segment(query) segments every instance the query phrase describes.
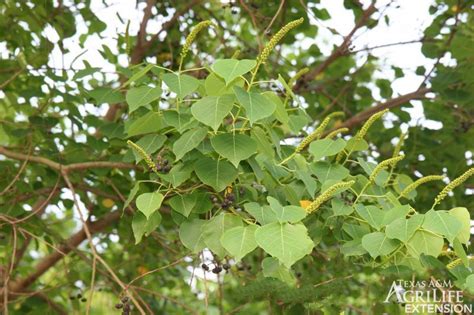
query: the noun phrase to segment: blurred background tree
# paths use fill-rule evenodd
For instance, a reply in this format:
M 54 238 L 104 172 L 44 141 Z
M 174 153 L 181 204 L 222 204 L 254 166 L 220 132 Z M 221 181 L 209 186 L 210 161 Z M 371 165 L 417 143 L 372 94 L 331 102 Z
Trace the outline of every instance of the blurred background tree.
M 474 146 L 474 1 L 452 0 L 433 0 L 427 12 L 416 12 L 432 21 L 420 34 L 414 32 L 401 41 L 385 38 L 384 44 L 370 45 L 371 35 L 404 17 L 396 14 L 399 1 L 337 1 L 338 12 L 353 18 L 342 22 L 351 26 L 342 34 L 328 22 L 339 19 L 318 0 L 244 1 L 137 1 L 132 16 L 113 7 L 123 5 L 120 1 L 62 0 L 4 0 L 0 5 L 0 168 L 0 210 L 3 215 L 21 220 L 15 224 L 1 223 L 1 241 L 3 294 L 12 314 L 83 313 L 93 264 L 98 264 L 88 253 L 86 234 L 74 209 L 74 195 L 94 221 L 89 228 L 102 257 L 124 283 L 157 267 L 172 265 L 139 284 L 140 302 L 155 313 L 204 313 L 201 283 L 193 282 L 181 249 L 175 247 L 176 231 L 165 224 L 159 233 L 135 246 L 129 222 L 121 211 L 135 181 L 144 178 L 139 171 L 133 172 L 132 158 L 122 156 L 127 144 L 122 138 L 128 118 L 125 96 L 117 89 L 126 82 L 140 65 L 147 63 L 177 69 L 181 47 L 192 26 L 203 20 L 210 20 L 218 26 L 201 34 L 192 47 L 193 55 L 185 61 L 189 67 L 205 67 L 217 58 L 254 59 L 271 36 L 289 21 L 304 17 L 304 24 L 284 38 L 259 73 L 260 79 L 273 79 L 267 85 L 278 93 L 285 91 L 278 76 L 288 81 L 298 70 L 308 68 L 296 80 L 294 90 L 304 111 L 295 106 L 290 126 L 295 133 L 335 111 L 344 111 L 347 117 L 336 124 L 353 130 L 375 112 L 388 108 L 392 114 L 369 131 L 371 143 L 369 156 L 379 161 L 390 157 L 401 132 L 407 133 L 403 149 L 407 157 L 399 165 L 412 179 L 431 174 L 445 174 L 452 180 L 471 166 Z M 353 279 L 336 292 L 315 294 L 315 309 L 326 307 L 329 312 L 341 309 L 371 313 L 387 311 L 382 303 L 387 286 L 382 275 L 345 261 L 332 251 L 319 257 L 333 262 L 300 271 L 314 283 L 341 275 L 354 274 Z M 218 311 L 218 298 L 225 289 L 225 311 L 255 313 L 271 309 L 290 312 L 289 304 L 275 302 L 269 306 L 264 297 L 252 301 L 249 294 L 238 296 L 232 278 L 227 287 L 210 288 L 209 304 Z M 101 264 L 97 269 L 96 294 L 92 309 L 95 314 L 112 313 L 122 289 Z M 414 69 L 405 69 L 386 61 L 378 52 L 414 45 L 430 61 Z M 453 197 L 444 200 L 442 206 L 447 209 L 461 204 L 470 209 L 474 208 L 473 185 L 471 180 L 455 191 Z M 419 188 L 416 207 L 428 210 L 442 183 L 432 182 Z M 395 82 L 416 76 L 413 86 L 402 93 L 394 90 Z M 108 20 L 99 18 L 101 12 L 112 12 Z M 199 79 L 205 75 L 205 69 L 192 73 Z M 167 106 L 167 98 L 161 98 L 159 106 Z M 356 40 L 364 37 L 368 40 L 360 46 Z M 89 47 L 95 47 L 100 55 L 93 55 Z M 300 305 L 292 303 L 296 315 Z M 104 165 L 97 165 L 95 161 L 109 161 Z

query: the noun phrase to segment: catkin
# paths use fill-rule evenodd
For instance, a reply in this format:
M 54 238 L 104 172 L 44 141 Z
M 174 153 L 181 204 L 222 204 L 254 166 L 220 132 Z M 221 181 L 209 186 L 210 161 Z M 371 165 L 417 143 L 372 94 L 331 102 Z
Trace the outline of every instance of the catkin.
M 400 156 L 390 158 L 379 163 L 372 172 L 369 178 L 370 183 L 375 181 L 375 179 L 380 172 L 387 167 L 391 166 L 393 167 L 400 161 L 404 158 L 404 155 L 398 155 Z
M 288 86 L 290 87 L 297 81 L 305 74 L 308 72 L 309 72 L 309 68 L 305 67 L 297 72 L 288 82 Z
M 305 18 L 300 18 L 300 19 L 292 21 L 287 24 L 276 33 L 270 40 L 264 48 L 261 53 L 257 58 L 257 65 L 264 64 L 268 58 L 270 54 L 281 39 L 292 29 L 303 23 L 304 19 Z
M 199 23 L 195 26 L 187 37 L 184 44 L 180 54 L 182 60 L 183 59 L 184 59 L 189 51 L 189 50 L 197 35 L 201 30 L 210 26 L 214 24 L 211 21 L 207 20 Z
M 410 192 L 414 190 L 418 187 L 423 184 L 432 181 L 441 180 L 445 177 L 442 175 L 431 175 L 419 179 L 409 185 L 403 189 L 401 193 L 400 192 L 400 197 L 406 197 Z
M 130 146 L 137 151 L 137 152 L 143 159 L 147 165 L 153 172 L 158 173 L 158 172 L 157 168 L 155 164 L 152 160 L 150 156 L 146 153 L 144 149 L 135 143 L 128 139 L 127 144 Z
M 446 269 L 450 270 L 458 266 L 462 263 L 462 259 L 460 258 L 454 260 L 445 266 L 448 268 Z M 469 261 L 474 260 L 474 257 L 468 257 L 468 259 Z
M 322 204 L 328 200 L 340 189 L 346 189 L 352 186 L 355 182 L 354 180 L 350 180 L 352 181 L 344 182 L 340 182 L 335 184 L 331 186 L 326 190 L 311 203 L 306 209 L 306 213 L 311 213 L 319 209 L 319 208 Z
M 474 175 L 474 168 L 470 168 L 470 169 L 444 187 L 444 189 L 439 193 L 435 199 L 434 204 L 435 205 L 439 204 L 448 194 L 450 192 L 465 181 L 471 176 Z
M 327 116 L 321 123 L 313 132 L 303 139 L 303 140 L 297 147 L 295 151 L 297 153 L 301 152 L 301 151 L 313 141 L 319 138 L 333 117 L 342 116 L 345 114 L 342 112 L 334 112 Z
M 394 149 L 393 155 L 392 156 L 394 157 L 399 156 L 401 149 L 401 148 L 403 145 L 405 138 L 407 134 L 408 133 L 402 132 L 400 135 L 399 141 L 398 142 Z
M 367 133 L 372 124 L 390 110 L 386 109 L 385 110 L 378 112 L 373 115 L 366 121 L 362 127 L 358 132 L 355 137 L 357 138 L 355 139 L 363 139 Z
M 325 138 L 330 139 L 331 139 L 337 135 L 337 134 L 341 133 L 345 133 L 349 131 L 349 128 L 345 127 L 341 128 L 340 128 L 333 131 L 328 134 Z

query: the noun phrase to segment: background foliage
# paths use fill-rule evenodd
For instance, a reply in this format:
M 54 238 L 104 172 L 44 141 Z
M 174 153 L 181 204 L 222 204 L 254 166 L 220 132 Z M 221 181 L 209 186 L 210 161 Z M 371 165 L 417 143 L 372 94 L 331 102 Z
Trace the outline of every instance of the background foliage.
M 107 24 L 96 17 L 88 1 L 7 1 L 0 3 L 0 42 L 3 50 L 0 65 L 0 168 L 3 175 L 0 180 L 2 310 L 14 314 L 61 313 L 114 313 L 114 304 L 132 305 L 137 313 L 302 313 L 304 308 L 315 312 L 400 313 L 398 305 L 382 303 L 392 280 L 412 277 L 450 279 L 471 299 L 469 283 L 473 283 L 468 261 L 469 219 L 462 207 L 473 209 L 472 179 L 461 184 L 430 213 L 434 199 L 446 184 L 438 180 L 421 185 L 405 198 L 396 199 L 404 187 L 421 176 L 445 174 L 451 181 L 466 171 L 472 163 L 474 111 L 474 38 L 472 1 L 435 1 L 429 10 L 434 19 L 420 40 L 423 54 L 435 61 L 433 69 L 417 68 L 417 74 L 426 76 L 424 82 L 405 95 L 395 95 L 388 80 L 374 77 L 382 62 L 371 53 L 376 47 L 354 51 L 351 45 L 354 36 L 391 21 L 383 12 L 387 4 L 344 1 L 344 8 L 353 12 L 355 27 L 349 34 L 333 34 L 342 40 L 327 56 L 315 45 L 303 50 L 298 41 L 318 36 L 321 24 L 308 22 L 330 19 L 329 13 L 315 1 L 241 1 L 231 5 L 199 1 L 140 1 L 138 10 L 143 11 L 138 33 L 129 32 L 128 21 L 116 32 L 117 46 L 102 45 L 101 56 L 116 67 L 113 74 L 88 64 L 54 69 L 48 61 L 56 45 L 64 53 L 63 41 L 77 35 L 76 21 L 85 21 L 88 30 L 79 37 L 81 44 L 93 37 L 105 42 L 101 35 Z M 443 128 L 435 130 L 419 125 L 410 126 L 400 149 L 400 126 L 411 119 L 406 110 L 413 100 L 421 100 L 426 118 L 441 122 Z M 348 127 L 348 134 L 327 139 L 322 132 L 312 143 L 293 156 L 294 148 L 333 112 L 344 112 L 332 118 L 325 130 Z M 267 43 L 286 24 L 302 17 L 306 18 L 272 49 L 265 63 L 255 72 L 255 61 Z M 355 181 L 352 188 L 341 191 L 309 215 L 307 206 L 335 183 Z M 180 67 L 184 42 L 194 25 L 207 19 L 214 23 L 200 31 Z M 390 121 L 377 119 L 361 140 L 355 135 L 370 115 L 390 108 Z M 376 165 L 398 154 L 399 148 L 405 159 L 380 171 L 367 185 Z M 396 219 L 415 222 L 411 235 L 400 234 Z M 163 23 L 159 32 L 146 31 L 151 20 Z M 224 268 L 218 276 L 201 268 L 203 261 L 209 269 Z M 445 266 L 459 256 L 463 262 L 448 270 Z M 393 67 L 396 78 L 411 74 L 402 69 Z M 153 169 L 148 166 L 140 148 L 152 157 Z M 53 28 L 59 39 L 54 44 L 49 35 Z M 357 151 L 345 161 L 347 151 Z

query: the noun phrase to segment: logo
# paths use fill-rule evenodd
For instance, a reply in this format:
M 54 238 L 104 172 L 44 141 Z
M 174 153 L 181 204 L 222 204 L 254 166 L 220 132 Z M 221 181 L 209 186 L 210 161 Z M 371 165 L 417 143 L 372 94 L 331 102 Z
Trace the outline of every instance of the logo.
M 464 299 L 463 292 L 459 290 L 455 290 L 451 280 L 442 280 L 432 279 L 429 281 L 415 281 L 399 280 L 393 281 L 385 300 L 384 303 L 396 303 L 404 305 L 405 313 L 409 314 L 416 313 L 426 313 L 430 314 L 441 313 L 472 313 L 473 305 L 464 304 L 463 299 Z

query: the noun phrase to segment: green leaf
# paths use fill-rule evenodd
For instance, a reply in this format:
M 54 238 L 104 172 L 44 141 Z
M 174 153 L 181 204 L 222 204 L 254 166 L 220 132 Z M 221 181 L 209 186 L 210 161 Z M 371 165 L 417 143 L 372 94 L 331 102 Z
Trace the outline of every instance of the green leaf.
M 296 282 L 296 280 L 289 270 L 282 265 L 281 264 L 278 259 L 271 257 L 266 257 L 262 262 L 262 270 L 264 277 L 269 277 L 278 279 L 290 285 L 294 285 Z
M 169 200 L 169 204 L 173 210 L 181 214 L 187 218 L 193 209 L 196 203 L 196 195 L 192 194 L 187 194 L 185 195 L 177 195 L 173 197 Z
M 439 210 L 440 211 L 430 210 L 425 215 L 425 219 L 422 226 L 423 228 L 432 232 L 440 234 L 444 236 L 452 243 L 454 239 L 462 229 L 462 225 L 460 221 L 456 218 L 445 211 Z
M 136 182 L 133 187 L 130 191 L 130 193 L 126 201 L 125 202 L 122 210 L 126 210 L 125 209 L 132 201 L 137 193 L 139 189 L 139 186 L 140 182 Z
M 469 260 L 463 247 L 461 243 L 457 237 L 453 242 L 453 248 L 456 254 L 461 260 L 463 263 L 465 267 L 469 267 Z
M 386 234 L 381 232 L 374 232 L 363 236 L 362 240 L 362 244 L 363 248 L 367 250 L 372 258 L 376 258 L 379 256 L 384 256 L 390 254 L 396 248 L 398 244 L 395 240 L 388 238 Z
M 152 134 L 142 137 L 137 143 L 137 145 L 144 149 L 145 152 L 149 155 L 150 155 L 156 152 L 165 142 L 167 138 L 166 136 L 159 134 Z M 138 163 L 144 158 L 139 154 L 136 151 L 136 150 L 132 150 L 135 157 L 135 158 L 136 163 Z
M 270 223 L 279 221 L 278 220 L 278 219 L 275 212 L 269 207 L 271 206 L 262 206 L 259 204 L 255 202 L 252 202 L 244 204 L 244 209 L 256 219 L 260 224 L 264 225 Z
M 204 249 L 206 245 L 204 241 L 204 234 L 201 229 L 207 224 L 207 220 L 194 219 L 194 220 L 184 222 L 180 225 L 179 234 L 180 239 L 184 246 L 191 250 L 193 253 L 197 253 Z
M 175 128 L 180 134 L 187 130 L 192 128 L 198 125 L 198 123 L 191 114 L 184 113 L 183 111 L 179 111 L 172 109 L 170 109 L 163 112 L 163 116 L 165 121 L 167 125 Z
M 308 150 L 313 156 L 315 161 L 317 161 L 324 157 L 328 156 L 332 156 L 338 153 L 343 150 L 346 145 L 346 143 L 343 139 L 339 138 L 336 140 L 328 139 L 324 139 L 313 141 L 310 145 Z
M 151 111 L 139 118 L 133 121 L 126 129 L 128 137 L 136 136 L 137 135 L 155 132 L 159 131 L 163 127 L 161 114 L 158 112 Z
M 101 87 L 87 92 L 90 96 L 96 100 L 96 104 L 100 105 L 101 104 L 106 103 L 110 104 L 119 103 L 123 101 L 124 99 L 123 94 L 119 91 L 109 88 Z
M 340 199 L 334 198 L 331 202 L 331 206 L 335 217 L 336 216 L 345 216 L 349 215 L 354 211 L 353 207 L 346 204 L 345 203 L 345 202 Z
M 386 228 L 385 232 L 389 238 L 393 239 L 397 239 L 405 243 L 412 237 L 415 232 L 421 225 L 423 221 L 424 217 L 423 215 L 414 215 L 408 219 L 404 218 L 400 218 L 390 223 Z
M 173 92 L 177 94 L 178 98 L 182 99 L 186 96 L 193 92 L 198 88 L 199 84 L 199 80 L 191 76 L 183 74 L 179 75 L 174 73 L 167 73 L 162 76 L 162 78 L 165 83 L 170 89 Z
M 385 212 L 385 213 L 383 221 L 383 225 L 387 225 L 394 221 L 395 220 L 401 218 L 405 218 L 406 216 L 410 211 L 410 206 L 408 205 L 401 205 L 392 208 Z
M 172 186 L 175 188 L 179 186 L 191 177 L 191 172 L 192 174 L 193 169 L 192 165 L 189 165 L 179 164 L 174 166 L 168 174 L 162 174 L 161 176 L 171 182 Z
M 221 238 L 225 232 L 235 227 L 241 227 L 242 223 L 241 218 L 237 216 L 232 214 L 226 214 L 222 213 L 209 220 L 202 228 L 204 239 L 206 245 L 213 253 L 222 258 L 226 255 L 226 251 L 221 242 Z
M 345 150 L 350 152 L 351 151 L 364 151 L 368 149 L 369 147 L 368 143 L 363 139 L 352 138 L 348 140 L 346 145 Z
M 160 87 L 154 87 L 154 88 L 147 86 L 142 86 L 138 87 L 135 87 L 129 90 L 126 95 L 126 100 L 129 106 L 128 109 L 130 114 L 131 113 L 140 107 L 150 104 L 153 101 L 161 97 L 162 91 Z
M 214 73 L 210 73 L 207 77 L 204 84 L 207 96 L 220 96 L 226 94 L 234 94 L 233 89 L 233 85 L 243 87 L 244 85 L 244 81 L 241 77 L 232 82 L 232 84 L 226 85 L 225 81 L 218 76 Z
M 456 218 L 460 223 L 461 221 L 462 226 L 459 232 L 456 236 L 459 240 L 461 243 L 466 244 L 469 242 L 471 233 L 470 230 L 470 216 L 469 212 L 467 208 L 461 207 L 457 207 L 452 209 L 447 213 L 452 216 Z
M 255 240 L 255 231 L 258 227 L 255 225 L 249 225 L 245 227 L 240 226 L 232 228 L 224 232 L 221 238 L 221 243 L 226 250 L 237 260 L 235 261 L 240 261 L 243 257 L 255 249 L 258 245 Z
M 264 118 L 271 116 L 275 110 L 276 106 L 273 102 L 270 101 L 261 94 L 252 92 L 248 92 L 243 89 L 239 87 L 234 87 L 234 91 L 240 104 L 244 107 L 251 126 L 255 122 Z
M 375 206 L 365 206 L 357 203 L 356 208 L 356 212 L 373 227 L 377 230 L 380 230 L 383 225 L 383 221 L 386 213 Z
M 226 158 L 237 168 L 240 162 L 240 161 L 244 160 L 255 154 L 257 149 L 257 145 L 255 141 L 247 135 L 242 134 L 224 133 L 211 138 L 211 143 L 213 148 L 222 156 Z
M 240 76 L 247 73 L 255 67 L 257 61 L 246 59 L 241 60 L 233 59 L 217 59 L 211 67 L 212 71 L 213 71 L 218 75 L 224 79 L 227 85 L 235 79 Z
M 135 245 L 141 242 L 143 235 L 147 236 L 157 228 L 161 222 L 162 218 L 161 214 L 159 212 L 155 212 L 147 219 L 145 215 L 140 212 L 136 212 L 133 218 L 132 223 L 132 228 L 135 240 Z
M 234 181 L 238 174 L 237 170 L 228 162 L 224 160 L 215 160 L 211 158 L 205 157 L 200 159 L 194 164 L 194 168 L 197 176 L 203 183 L 212 187 L 215 191 L 219 192 L 223 190 Z
M 474 274 L 472 274 L 468 276 L 465 281 L 465 286 L 466 290 L 467 290 L 473 294 L 474 294 Z
M 185 154 L 195 148 L 203 141 L 207 134 L 207 129 L 203 127 L 189 130 L 182 135 L 179 139 L 174 142 L 173 147 L 173 152 L 176 156 L 176 160 L 180 160 Z
M 349 176 L 349 170 L 341 165 L 337 164 L 330 164 L 326 162 L 318 162 L 310 165 L 311 170 L 321 183 L 324 183 L 329 180 L 341 181 Z
M 154 212 L 160 208 L 164 197 L 161 193 L 157 192 L 152 192 L 154 193 L 145 193 L 138 196 L 136 200 L 136 205 L 138 209 L 139 210 L 149 219 L 151 215 Z
M 301 224 L 294 225 L 287 223 L 274 222 L 260 227 L 256 230 L 255 234 L 256 240 L 259 246 L 272 256 L 278 258 L 288 269 L 297 261 L 305 256 L 310 254 L 314 246 L 313 241 L 309 238 L 307 228 Z
M 419 257 L 422 253 L 426 255 L 430 255 L 436 257 L 438 257 L 442 250 L 444 243 L 443 237 L 439 236 L 427 231 L 419 230 L 414 233 L 414 234 L 410 239 L 407 244 L 408 253 L 414 257 Z
M 305 218 L 307 214 L 305 210 L 301 207 L 297 206 L 286 206 L 284 207 L 274 198 L 268 195 L 267 200 L 270 205 L 271 210 L 275 213 L 277 220 L 281 223 L 287 222 L 294 223 L 298 222 Z
M 224 95 L 220 96 L 207 96 L 201 99 L 192 105 L 191 110 L 192 115 L 199 121 L 204 124 L 210 127 L 216 132 L 223 121 L 223 120 L 230 112 L 233 106 L 234 99 L 234 95 Z

